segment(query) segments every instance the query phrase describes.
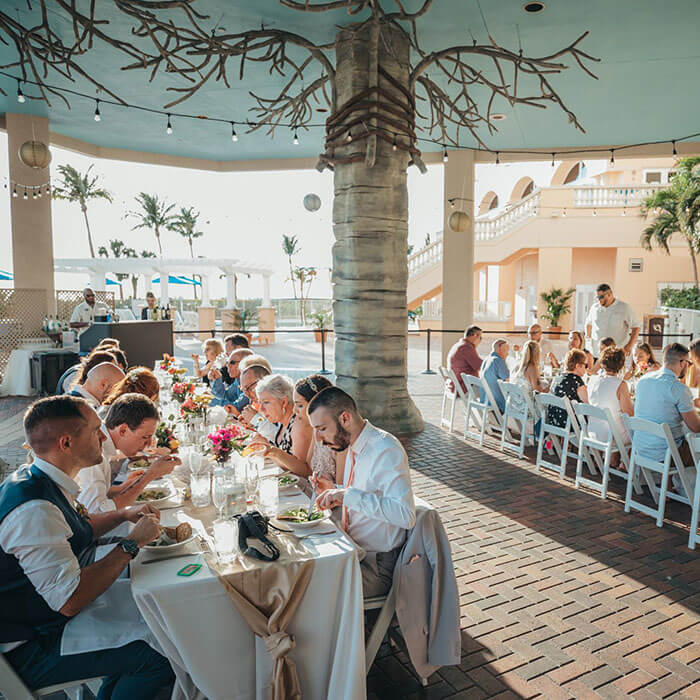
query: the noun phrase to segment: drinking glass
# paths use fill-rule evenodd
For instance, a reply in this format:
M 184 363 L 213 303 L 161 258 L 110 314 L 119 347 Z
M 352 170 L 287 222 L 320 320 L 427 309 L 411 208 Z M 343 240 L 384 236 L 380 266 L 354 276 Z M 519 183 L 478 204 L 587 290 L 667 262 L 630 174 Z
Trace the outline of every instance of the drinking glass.
M 191 450 L 189 460 L 189 464 L 192 474 L 201 474 L 204 470 L 205 472 L 206 462 L 204 454 L 200 451 L 193 447 Z
M 243 474 L 230 470 L 229 477 L 227 483 L 227 506 L 226 515 L 229 517 L 236 515 L 244 514 L 247 509 L 247 491 L 245 478 Z
M 228 493 L 228 476 L 226 472 L 223 468 L 216 468 L 213 475 L 212 492 L 212 499 L 219 512 L 219 517 L 221 520 L 224 516 L 224 509 L 227 503 Z
M 256 498 L 260 476 L 259 462 L 254 458 L 249 458 L 246 463 L 245 481 L 247 498 L 248 504 L 252 504 Z
M 238 526 L 238 521 L 235 519 L 217 519 L 213 524 L 214 542 L 217 554 L 224 560 L 229 559 L 237 552 Z
M 190 481 L 191 497 L 192 503 L 195 507 L 200 508 L 208 506 L 210 502 L 210 473 L 207 471 L 202 473 L 197 473 L 193 472 Z
M 277 515 L 279 503 L 279 498 L 278 481 L 277 477 L 266 477 L 259 480 L 259 502 L 261 511 L 266 515 L 270 517 Z

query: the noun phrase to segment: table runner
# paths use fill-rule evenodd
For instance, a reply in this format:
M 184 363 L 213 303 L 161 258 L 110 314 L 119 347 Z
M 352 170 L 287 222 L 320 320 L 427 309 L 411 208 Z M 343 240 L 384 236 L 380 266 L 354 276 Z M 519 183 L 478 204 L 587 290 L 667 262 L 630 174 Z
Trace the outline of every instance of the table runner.
M 274 562 L 259 562 L 240 555 L 233 563 L 223 564 L 210 555 L 206 557 L 208 565 L 216 573 L 226 592 L 240 614 L 255 634 L 263 639 L 267 650 L 274 660 L 272 679 L 272 700 L 299 700 L 302 696 L 296 666 L 288 655 L 295 645 L 295 638 L 287 634 L 286 629 L 302 599 L 313 574 L 314 562 L 308 558 L 308 550 L 286 537 L 276 537 L 275 542 L 280 550 L 280 558 Z

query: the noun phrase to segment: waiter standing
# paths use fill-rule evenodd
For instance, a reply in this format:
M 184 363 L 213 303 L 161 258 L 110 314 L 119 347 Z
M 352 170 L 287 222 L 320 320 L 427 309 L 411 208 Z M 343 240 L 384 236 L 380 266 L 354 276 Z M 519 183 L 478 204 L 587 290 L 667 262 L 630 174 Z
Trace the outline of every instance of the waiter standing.
M 595 356 L 598 352 L 599 345 L 602 338 L 611 337 L 615 340 L 616 346 L 623 348 L 626 355 L 630 355 L 640 331 L 640 324 L 631 306 L 625 302 L 615 298 L 611 288 L 608 284 L 603 283 L 598 286 L 596 291 L 597 301 L 590 309 L 586 321 L 586 336 L 591 339 L 591 351 Z
M 94 322 L 95 316 L 106 316 L 111 314 L 111 309 L 101 302 L 96 301 L 94 291 L 88 287 L 83 290 L 84 301 L 77 305 L 73 311 L 70 320 L 70 327 L 78 330 L 79 333 Z

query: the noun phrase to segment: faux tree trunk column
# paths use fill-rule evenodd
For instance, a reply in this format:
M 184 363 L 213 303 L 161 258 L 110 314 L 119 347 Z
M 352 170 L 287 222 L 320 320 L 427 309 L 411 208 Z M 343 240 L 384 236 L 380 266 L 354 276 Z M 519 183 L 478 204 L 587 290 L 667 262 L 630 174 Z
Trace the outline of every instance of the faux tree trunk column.
M 364 100 L 357 104 L 343 120 L 350 128 L 351 142 L 344 136 L 334 150 L 335 163 L 333 216 L 335 239 L 333 250 L 333 305 L 336 340 L 335 361 L 337 384 L 355 398 L 363 415 L 379 426 L 394 433 L 411 433 L 423 429 L 423 420 L 407 391 L 407 235 L 408 199 L 406 173 L 409 157 L 407 150 L 399 148 L 393 151 L 390 132 L 387 139 L 366 136 L 374 127 L 373 111 L 397 120 L 380 106 L 363 106 Z M 373 24 L 355 32 L 347 28 L 339 31 L 336 47 L 336 102 L 339 112 L 356 96 L 377 85 L 387 94 L 408 105 L 409 61 L 408 36 L 390 26 Z M 377 100 L 377 93 L 368 93 L 367 102 Z M 381 75 L 380 68 L 394 80 L 390 81 Z M 355 156 L 355 162 L 342 162 Z

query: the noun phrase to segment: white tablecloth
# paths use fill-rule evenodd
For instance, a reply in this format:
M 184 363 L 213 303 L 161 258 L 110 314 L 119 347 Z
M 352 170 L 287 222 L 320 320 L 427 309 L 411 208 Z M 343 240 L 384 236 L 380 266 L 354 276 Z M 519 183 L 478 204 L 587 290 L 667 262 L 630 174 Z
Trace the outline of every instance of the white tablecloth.
M 202 556 L 185 557 L 143 566 L 144 552 L 131 564 L 132 593 L 143 616 L 173 665 L 178 681 L 173 698 L 208 698 L 212 700 L 268 700 L 272 661 L 261 638 L 256 638 L 235 608 L 215 574 L 209 570 Z M 289 655 L 296 662 L 303 698 L 313 700 L 363 700 L 366 695 L 363 606 L 361 574 L 356 550 L 349 540 L 339 536 L 302 539 L 315 558 L 314 572 L 303 599 L 286 631 L 296 638 L 296 647 Z M 203 563 L 201 570 L 190 578 L 178 577 L 175 573 L 193 560 Z M 308 499 L 280 497 L 280 506 L 285 508 Z M 165 511 L 163 518 L 172 517 L 173 511 Z
M 30 396 L 37 393 L 37 389 L 32 389 L 31 384 L 30 359 L 33 353 L 37 350 L 45 350 L 51 347 L 44 344 L 38 344 L 34 345 L 26 345 L 12 350 L 0 386 L 0 396 Z

